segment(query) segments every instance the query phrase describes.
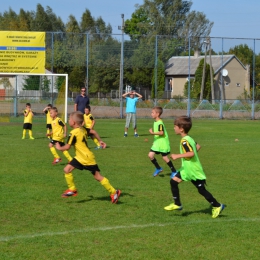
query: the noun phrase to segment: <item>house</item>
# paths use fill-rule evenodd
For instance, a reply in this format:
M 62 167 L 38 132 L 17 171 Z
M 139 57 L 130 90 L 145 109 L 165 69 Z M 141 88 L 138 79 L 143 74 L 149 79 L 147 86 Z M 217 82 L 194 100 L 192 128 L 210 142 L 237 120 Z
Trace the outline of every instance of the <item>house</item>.
M 235 55 L 211 55 L 212 66 L 214 71 L 214 89 L 215 99 L 218 100 L 224 99 L 225 100 L 234 100 L 243 95 L 245 91 L 249 94 L 250 92 L 250 76 L 249 65 L 245 66 Z M 206 57 L 202 56 L 194 56 L 190 57 L 190 61 L 188 56 L 171 57 L 167 63 L 165 72 L 166 76 L 165 91 L 171 91 L 171 97 L 178 96 L 183 96 L 184 90 L 184 86 L 186 82 L 189 78 L 189 69 L 190 71 L 190 78 L 194 78 L 196 70 L 201 60 Z M 206 62 L 210 65 L 210 59 L 207 55 Z M 223 88 L 223 96 L 220 94 Z

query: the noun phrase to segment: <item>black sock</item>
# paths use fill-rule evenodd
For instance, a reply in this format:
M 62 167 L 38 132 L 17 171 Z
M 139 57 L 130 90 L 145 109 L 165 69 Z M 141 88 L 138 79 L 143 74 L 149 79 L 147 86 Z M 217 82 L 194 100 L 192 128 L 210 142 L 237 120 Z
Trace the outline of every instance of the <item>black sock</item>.
M 179 193 L 178 182 L 177 182 L 172 179 L 170 181 L 171 189 L 175 205 L 181 206 L 180 197 Z
M 176 172 L 176 170 L 171 160 L 166 164 L 170 167 L 171 171 L 172 172 Z
M 155 158 L 152 160 L 151 161 L 154 165 L 156 168 L 156 169 L 160 169 L 161 168 L 158 163 L 156 159 Z
M 199 188 L 198 191 L 213 207 L 220 207 L 221 204 L 216 200 L 210 192 L 205 189 L 205 187 L 201 187 L 203 188 Z

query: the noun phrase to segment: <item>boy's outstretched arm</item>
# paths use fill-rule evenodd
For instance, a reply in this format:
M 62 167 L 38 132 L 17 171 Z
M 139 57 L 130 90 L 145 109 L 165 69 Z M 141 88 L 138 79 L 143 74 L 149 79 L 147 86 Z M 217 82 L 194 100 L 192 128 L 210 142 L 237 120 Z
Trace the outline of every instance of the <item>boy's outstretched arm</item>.
M 90 129 L 89 133 L 94 135 L 102 146 L 104 149 L 106 147 L 106 143 L 102 141 L 100 137 L 96 131 L 92 129 Z
M 62 151 L 69 150 L 71 146 L 70 144 L 66 144 L 63 146 L 59 146 L 61 145 L 57 142 L 55 145 L 56 149 Z
M 192 151 L 188 151 L 190 152 L 187 152 L 183 154 L 171 154 L 171 158 L 174 160 L 182 158 L 192 158 L 194 156 L 194 152 Z
M 153 130 L 151 127 L 149 130 L 150 134 L 155 135 L 161 135 L 159 136 L 164 135 L 164 131 L 153 132 Z

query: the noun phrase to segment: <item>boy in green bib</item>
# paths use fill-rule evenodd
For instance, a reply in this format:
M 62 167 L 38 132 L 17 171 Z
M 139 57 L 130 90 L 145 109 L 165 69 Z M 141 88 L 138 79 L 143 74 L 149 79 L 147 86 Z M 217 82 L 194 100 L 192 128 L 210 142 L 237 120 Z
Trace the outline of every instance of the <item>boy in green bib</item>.
M 154 141 L 152 146 L 149 152 L 148 156 L 155 167 L 155 172 L 154 170 L 153 176 L 155 177 L 159 175 L 159 173 L 163 171 L 155 157 L 155 155 L 161 154 L 163 159 L 167 164 L 169 167 L 172 174 L 175 174 L 176 172 L 175 168 L 172 162 L 168 157 L 170 153 L 170 143 L 168 135 L 164 124 L 161 118 L 160 117 L 163 112 L 163 111 L 162 107 L 154 107 L 151 112 L 151 116 L 154 120 L 153 128 L 149 129 L 150 134 L 154 136 Z
M 165 210 L 182 210 L 182 205 L 180 199 L 178 184 L 184 181 L 191 181 L 193 185 L 197 188 L 198 192 L 212 205 L 212 218 L 216 218 L 224 209 L 225 205 L 220 203 L 215 199 L 211 193 L 207 191 L 205 187 L 206 181 L 206 177 L 199 159 L 198 154 L 200 147 L 188 134 L 192 126 L 192 122 L 190 117 L 182 116 L 175 119 L 174 124 L 174 130 L 176 134 L 181 136 L 180 149 L 180 154 L 172 154 L 171 157 L 173 160 L 180 159 L 182 160 L 182 166 L 177 172 L 172 174 L 170 182 L 174 203 L 172 203 L 168 206 L 164 207 Z

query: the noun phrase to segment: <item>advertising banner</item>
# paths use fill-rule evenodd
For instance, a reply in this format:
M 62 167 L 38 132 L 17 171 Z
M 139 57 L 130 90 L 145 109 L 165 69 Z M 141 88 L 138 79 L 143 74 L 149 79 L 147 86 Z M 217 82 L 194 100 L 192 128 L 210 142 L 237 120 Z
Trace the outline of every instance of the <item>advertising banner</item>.
M 0 31 L 0 73 L 41 73 L 45 74 L 45 32 L 35 32 L 13 31 Z

